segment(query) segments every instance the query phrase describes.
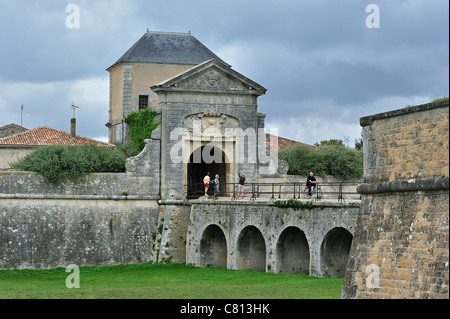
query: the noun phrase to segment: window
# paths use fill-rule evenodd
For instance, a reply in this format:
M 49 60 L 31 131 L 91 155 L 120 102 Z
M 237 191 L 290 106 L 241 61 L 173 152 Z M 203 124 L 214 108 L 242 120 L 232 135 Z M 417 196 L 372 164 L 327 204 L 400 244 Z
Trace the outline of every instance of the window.
M 140 110 L 148 108 L 149 104 L 148 106 L 148 95 L 139 95 L 139 110 Z

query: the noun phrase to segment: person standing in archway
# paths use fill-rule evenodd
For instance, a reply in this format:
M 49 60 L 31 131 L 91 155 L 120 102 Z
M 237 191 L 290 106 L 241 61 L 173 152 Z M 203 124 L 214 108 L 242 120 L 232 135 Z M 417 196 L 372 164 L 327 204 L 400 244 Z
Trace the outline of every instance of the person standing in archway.
M 219 184 L 220 186 L 219 175 L 217 174 L 215 175 L 214 184 L 214 199 L 217 199 L 219 192 Z
M 240 172 L 239 173 L 238 175 L 239 179 L 238 190 L 238 194 L 237 198 L 242 197 L 243 200 L 244 198 L 244 185 L 246 178 L 244 174 Z
M 208 172 L 206 176 L 205 176 L 203 180 L 205 191 L 205 196 L 207 196 L 207 194 L 210 184 L 211 179 L 210 178 L 210 172 Z

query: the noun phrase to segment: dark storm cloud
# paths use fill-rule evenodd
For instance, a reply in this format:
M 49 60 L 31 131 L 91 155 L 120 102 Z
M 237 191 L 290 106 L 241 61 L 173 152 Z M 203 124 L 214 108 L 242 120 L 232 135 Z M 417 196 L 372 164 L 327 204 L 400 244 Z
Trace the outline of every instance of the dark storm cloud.
M 436 95 L 448 95 L 448 36 L 448 1 L 362 1 L 358 0 L 338 1 L 220 1 L 200 0 L 167 2 L 162 0 L 142 1 L 99 0 L 95 1 L 13 1 L 0 0 L 0 44 L 0 125 L 17 121 L 17 110 L 21 102 L 25 104 L 30 127 L 44 124 L 58 127 L 56 123 L 65 123 L 71 114 L 70 106 L 72 102 L 83 104 L 78 113 L 80 117 L 79 124 L 83 134 L 93 137 L 105 136 L 108 113 L 108 74 L 105 70 L 144 34 L 145 30 L 190 32 L 236 70 L 268 88 L 267 94 L 259 99 L 260 109 L 267 114 L 266 124 L 279 126 L 280 135 L 310 143 L 323 139 L 351 136 L 351 140 L 359 136 L 359 117 L 427 101 Z M 66 6 L 72 2 L 80 7 L 80 29 L 69 29 L 65 26 Z M 380 7 L 380 29 L 367 29 L 365 22 L 367 17 L 366 6 L 372 3 Z M 297 129 L 283 125 L 289 123 L 321 123 L 320 133 L 313 134 L 305 128 Z M 42 109 L 48 115 L 42 117 Z

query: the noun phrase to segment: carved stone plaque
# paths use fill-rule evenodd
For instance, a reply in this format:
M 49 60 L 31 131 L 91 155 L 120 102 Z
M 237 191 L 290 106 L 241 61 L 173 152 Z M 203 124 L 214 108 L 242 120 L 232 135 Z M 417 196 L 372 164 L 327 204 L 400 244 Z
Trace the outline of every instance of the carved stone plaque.
M 213 136 L 225 136 L 228 134 L 232 133 L 231 130 L 226 129 L 235 129 L 240 128 L 240 123 L 238 119 L 232 116 L 220 113 L 214 112 L 205 112 L 187 116 L 183 121 L 183 128 L 187 129 L 193 136 L 200 136 L 204 135 Z

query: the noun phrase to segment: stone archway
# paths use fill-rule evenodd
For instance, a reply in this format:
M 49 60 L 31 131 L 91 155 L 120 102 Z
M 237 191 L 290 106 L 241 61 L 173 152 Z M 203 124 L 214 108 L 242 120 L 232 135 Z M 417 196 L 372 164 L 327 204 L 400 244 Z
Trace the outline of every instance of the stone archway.
M 321 271 L 323 275 L 331 277 L 344 277 L 353 238 L 353 235 L 347 230 L 341 227 L 337 227 L 330 230 L 323 239 L 320 250 L 320 259 Z
M 225 236 L 222 230 L 219 226 L 215 225 L 209 225 L 204 231 L 200 243 L 200 266 L 205 267 L 209 266 L 227 268 L 227 245 Z
M 209 145 L 198 147 L 191 155 L 187 167 L 187 184 L 188 198 L 198 198 L 204 195 L 203 178 L 209 171 L 212 181 L 217 173 L 220 180 L 220 195 L 222 196 L 226 195 L 227 172 L 227 167 L 225 153 L 220 148 Z M 214 190 L 211 184 L 208 194 L 213 196 Z
M 298 273 L 309 274 L 310 260 L 310 251 L 307 239 L 306 238 L 305 233 L 296 227 L 287 227 L 280 235 L 277 244 L 276 253 L 277 251 L 277 272 L 284 273 Z
M 266 248 L 265 241 L 262 234 L 259 229 L 254 226 L 246 226 L 241 232 L 238 238 L 237 245 L 237 269 L 253 269 L 262 271 L 266 271 Z

